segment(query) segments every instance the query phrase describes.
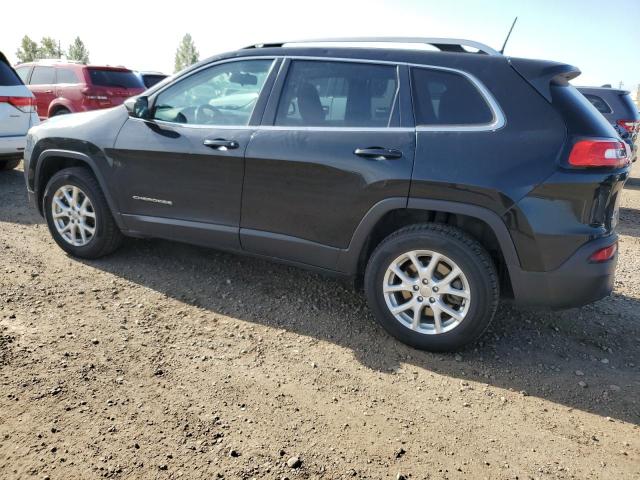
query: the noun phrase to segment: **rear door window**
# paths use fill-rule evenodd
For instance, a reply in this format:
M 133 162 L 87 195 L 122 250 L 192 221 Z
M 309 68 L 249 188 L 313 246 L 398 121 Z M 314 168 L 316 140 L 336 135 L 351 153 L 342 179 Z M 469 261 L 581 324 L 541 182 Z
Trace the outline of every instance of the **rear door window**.
M 31 78 L 30 85 L 55 84 L 55 71 L 54 67 L 46 66 L 35 66 Z
M 395 66 L 343 62 L 309 61 L 293 61 L 286 78 L 286 82 L 280 99 L 276 116 L 276 125 L 287 126 L 364 127 L 388 127 L 392 117 L 398 88 L 397 71 Z
M 142 82 L 132 71 L 110 70 L 90 68 L 88 69 L 92 85 L 97 86 L 133 89 L 145 88 Z
M 604 114 L 608 114 L 612 113 L 612 111 L 608 104 L 604 100 L 604 99 L 599 96 L 591 94 L 583 94 L 594 106 L 600 113 Z
M 416 125 L 421 126 L 461 126 L 490 124 L 494 119 L 494 114 L 484 97 L 475 85 L 466 77 L 458 73 L 424 68 L 412 68 L 411 73 L 412 92 Z
M 12 68 L 8 64 L 3 61 L 0 61 L 0 86 L 11 86 L 22 85 L 23 83 L 20 78 Z
M 24 66 L 20 67 L 17 67 L 15 70 L 18 75 L 23 83 L 26 84 L 28 83 L 28 78 L 32 68 L 31 66 Z
M 74 84 L 79 82 L 78 78 L 76 74 L 72 69 L 66 68 L 57 68 L 57 84 Z

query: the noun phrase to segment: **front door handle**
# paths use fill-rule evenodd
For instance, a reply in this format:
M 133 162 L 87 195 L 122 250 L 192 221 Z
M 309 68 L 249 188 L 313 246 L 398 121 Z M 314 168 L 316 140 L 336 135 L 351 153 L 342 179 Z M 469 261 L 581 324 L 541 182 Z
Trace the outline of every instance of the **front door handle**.
M 205 139 L 202 143 L 206 146 L 218 150 L 225 151 L 231 149 L 237 149 L 239 146 L 238 142 L 232 140 L 228 140 L 220 138 L 214 139 Z
M 381 160 L 398 159 L 402 157 L 402 152 L 398 150 L 380 147 L 369 147 L 367 148 L 359 148 L 355 149 L 354 154 L 359 156 L 365 158 L 376 160 Z

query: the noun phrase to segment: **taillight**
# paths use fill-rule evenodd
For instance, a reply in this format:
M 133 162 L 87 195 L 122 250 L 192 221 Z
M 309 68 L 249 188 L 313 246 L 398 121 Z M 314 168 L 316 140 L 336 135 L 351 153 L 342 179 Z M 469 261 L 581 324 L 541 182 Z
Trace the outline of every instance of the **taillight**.
M 577 167 L 606 167 L 619 168 L 628 165 L 630 161 L 630 155 L 627 147 L 624 142 L 613 140 L 583 140 L 577 142 L 573 147 L 569 157 L 569 165 Z
M 629 133 L 633 133 L 637 130 L 640 129 L 640 121 L 626 120 L 617 120 L 617 125 L 624 130 Z
M 610 246 L 596 250 L 590 257 L 591 262 L 599 263 L 607 261 L 612 259 L 616 255 L 618 245 L 615 243 Z
M 26 113 L 29 113 L 35 111 L 36 102 L 35 98 L 31 97 L 0 96 L 0 103 L 7 103 L 20 110 Z

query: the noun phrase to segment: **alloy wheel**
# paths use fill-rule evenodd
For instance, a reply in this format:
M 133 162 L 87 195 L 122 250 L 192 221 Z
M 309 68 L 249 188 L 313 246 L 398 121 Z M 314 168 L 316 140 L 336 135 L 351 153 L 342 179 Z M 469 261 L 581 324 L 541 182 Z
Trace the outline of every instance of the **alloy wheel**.
M 439 334 L 448 332 L 460 325 L 469 311 L 471 299 L 471 290 L 466 276 L 459 266 L 451 259 L 437 252 L 428 250 L 413 250 L 400 255 L 390 264 L 385 273 L 382 286 L 386 304 L 393 317 L 406 327 L 422 334 Z
M 75 185 L 64 185 L 57 190 L 52 198 L 51 209 L 53 222 L 57 231 L 64 240 L 71 245 L 78 247 L 86 246 L 91 241 L 95 234 L 96 228 L 96 214 L 93 205 L 85 192 Z

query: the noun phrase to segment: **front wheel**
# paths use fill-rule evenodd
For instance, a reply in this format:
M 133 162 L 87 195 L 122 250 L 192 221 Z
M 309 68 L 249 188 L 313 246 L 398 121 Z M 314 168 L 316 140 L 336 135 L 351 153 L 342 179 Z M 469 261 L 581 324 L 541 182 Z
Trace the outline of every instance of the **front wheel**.
M 122 235 L 114 220 L 103 193 L 97 181 L 90 171 L 85 168 L 74 167 L 59 171 L 48 181 L 43 200 L 43 208 L 50 232 L 56 242 L 63 250 L 76 257 L 91 259 L 99 258 L 112 252 L 118 247 L 122 239 Z
M 389 333 L 404 343 L 419 349 L 435 351 L 449 351 L 456 350 L 478 338 L 486 329 L 494 316 L 499 298 L 499 286 L 495 267 L 489 254 L 477 241 L 458 228 L 442 224 L 421 224 L 404 228 L 387 237 L 376 249 L 370 258 L 365 273 L 365 291 L 368 302 L 377 320 Z

